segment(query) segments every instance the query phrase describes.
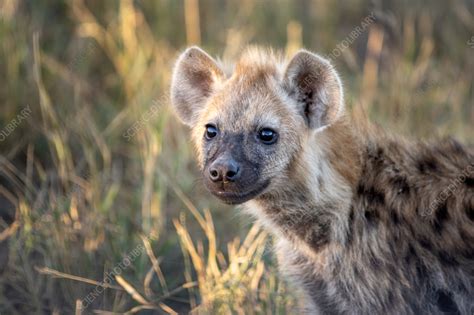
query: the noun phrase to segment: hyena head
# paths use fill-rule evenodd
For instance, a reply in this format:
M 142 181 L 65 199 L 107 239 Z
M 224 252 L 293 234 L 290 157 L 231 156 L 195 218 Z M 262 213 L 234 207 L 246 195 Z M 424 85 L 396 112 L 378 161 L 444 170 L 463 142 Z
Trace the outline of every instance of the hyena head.
M 338 75 L 328 61 L 319 56 L 304 50 L 300 51 L 288 62 L 268 51 L 256 48 L 246 49 L 230 73 L 226 73 L 222 67 L 200 48 L 192 47 L 183 52 L 176 63 L 171 84 L 171 100 L 176 113 L 183 122 L 192 128 L 192 137 L 198 153 L 198 159 L 206 187 L 213 194 L 225 202 L 231 204 L 243 203 L 264 193 L 277 190 L 287 184 L 292 171 L 292 167 L 305 144 L 314 133 L 325 128 L 339 118 L 343 110 L 343 97 L 341 84 Z

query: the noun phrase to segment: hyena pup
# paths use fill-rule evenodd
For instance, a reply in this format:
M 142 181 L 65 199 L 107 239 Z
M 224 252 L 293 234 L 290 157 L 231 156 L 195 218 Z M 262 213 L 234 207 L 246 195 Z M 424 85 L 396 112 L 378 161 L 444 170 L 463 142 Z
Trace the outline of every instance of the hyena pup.
M 301 49 L 289 62 L 269 51 L 256 48 L 247 49 L 229 71 L 199 48 L 193 47 L 186 50 L 176 62 L 171 85 L 171 100 L 178 117 L 190 127 L 205 185 L 212 194 L 229 204 L 241 204 L 275 236 L 275 247 L 280 270 L 299 293 L 302 312 L 319 314 L 474 314 L 474 152 L 451 139 L 432 144 L 395 139 L 351 115 L 345 115 L 342 85 L 338 75 L 330 62 L 317 55 Z M 445 191 L 456 182 L 455 191 Z

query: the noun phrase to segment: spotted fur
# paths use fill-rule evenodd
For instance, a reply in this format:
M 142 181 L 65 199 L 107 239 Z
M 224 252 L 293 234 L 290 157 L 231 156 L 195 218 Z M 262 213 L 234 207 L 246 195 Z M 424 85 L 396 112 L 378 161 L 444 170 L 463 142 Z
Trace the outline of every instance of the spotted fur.
M 247 50 L 229 73 L 199 48 L 193 47 L 183 53 L 175 67 L 171 92 L 173 105 L 179 117 L 191 127 L 200 165 L 205 178 L 208 165 L 219 156 L 226 154 L 242 161 L 242 178 L 236 183 L 217 187 L 211 183 L 206 184 L 215 195 L 228 190 L 240 195 L 245 209 L 263 223 L 275 237 L 275 248 L 281 272 L 299 293 L 302 312 L 318 314 L 474 314 L 474 152 L 450 138 L 436 143 L 412 142 L 391 136 L 356 117 L 344 114 L 342 85 L 333 67 L 325 59 L 306 51 L 300 51 L 289 62 L 269 51 L 253 48 Z M 279 132 L 278 142 L 272 147 L 259 144 L 254 135 L 259 126 L 270 126 Z M 206 141 L 203 136 L 208 122 L 218 125 L 220 134 L 217 140 Z

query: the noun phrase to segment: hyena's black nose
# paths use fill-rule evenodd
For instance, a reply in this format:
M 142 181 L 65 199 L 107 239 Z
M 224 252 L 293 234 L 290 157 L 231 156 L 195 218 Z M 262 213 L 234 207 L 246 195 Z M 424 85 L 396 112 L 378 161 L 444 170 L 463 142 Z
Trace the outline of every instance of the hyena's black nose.
M 233 182 L 239 178 L 240 174 L 240 166 L 236 161 L 232 159 L 226 160 L 217 160 L 210 166 L 209 171 L 209 175 L 210 179 L 214 182 L 224 181 L 225 182 Z

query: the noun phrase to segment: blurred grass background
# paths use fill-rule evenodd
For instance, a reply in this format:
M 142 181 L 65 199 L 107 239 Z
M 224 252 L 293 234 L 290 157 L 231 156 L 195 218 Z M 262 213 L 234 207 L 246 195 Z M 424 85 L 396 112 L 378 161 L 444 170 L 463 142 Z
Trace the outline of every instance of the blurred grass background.
M 51 1 L 3 0 L 0 4 L 0 128 L 2 133 L 0 145 L 0 314 L 163 313 L 292 313 L 295 299 L 278 277 L 269 245 L 271 239 L 237 210 L 220 204 L 207 193 L 200 183 L 187 130 L 171 115 L 167 95 L 173 61 L 186 46 L 198 43 L 211 54 L 232 60 L 248 44 L 267 45 L 291 55 L 301 46 L 329 57 L 344 40 L 351 42 L 333 60 L 344 81 L 347 107 L 364 107 L 372 120 L 404 136 L 428 138 L 452 135 L 470 144 L 474 142 L 473 70 L 474 66 L 474 1 L 315 0 L 287 1 L 248 0 L 236 1 L 198 0 Z M 112 278 L 111 284 L 99 283 L 136 248 L 141 254 Z M 32 113 L 16 125 L 12 133 L 5 129 L 25 107 Z M 371 14 L 374 19 L 356 39 L 348 36 Z M 98 287 L 101 293 L 85 304 L 84 299 Z

